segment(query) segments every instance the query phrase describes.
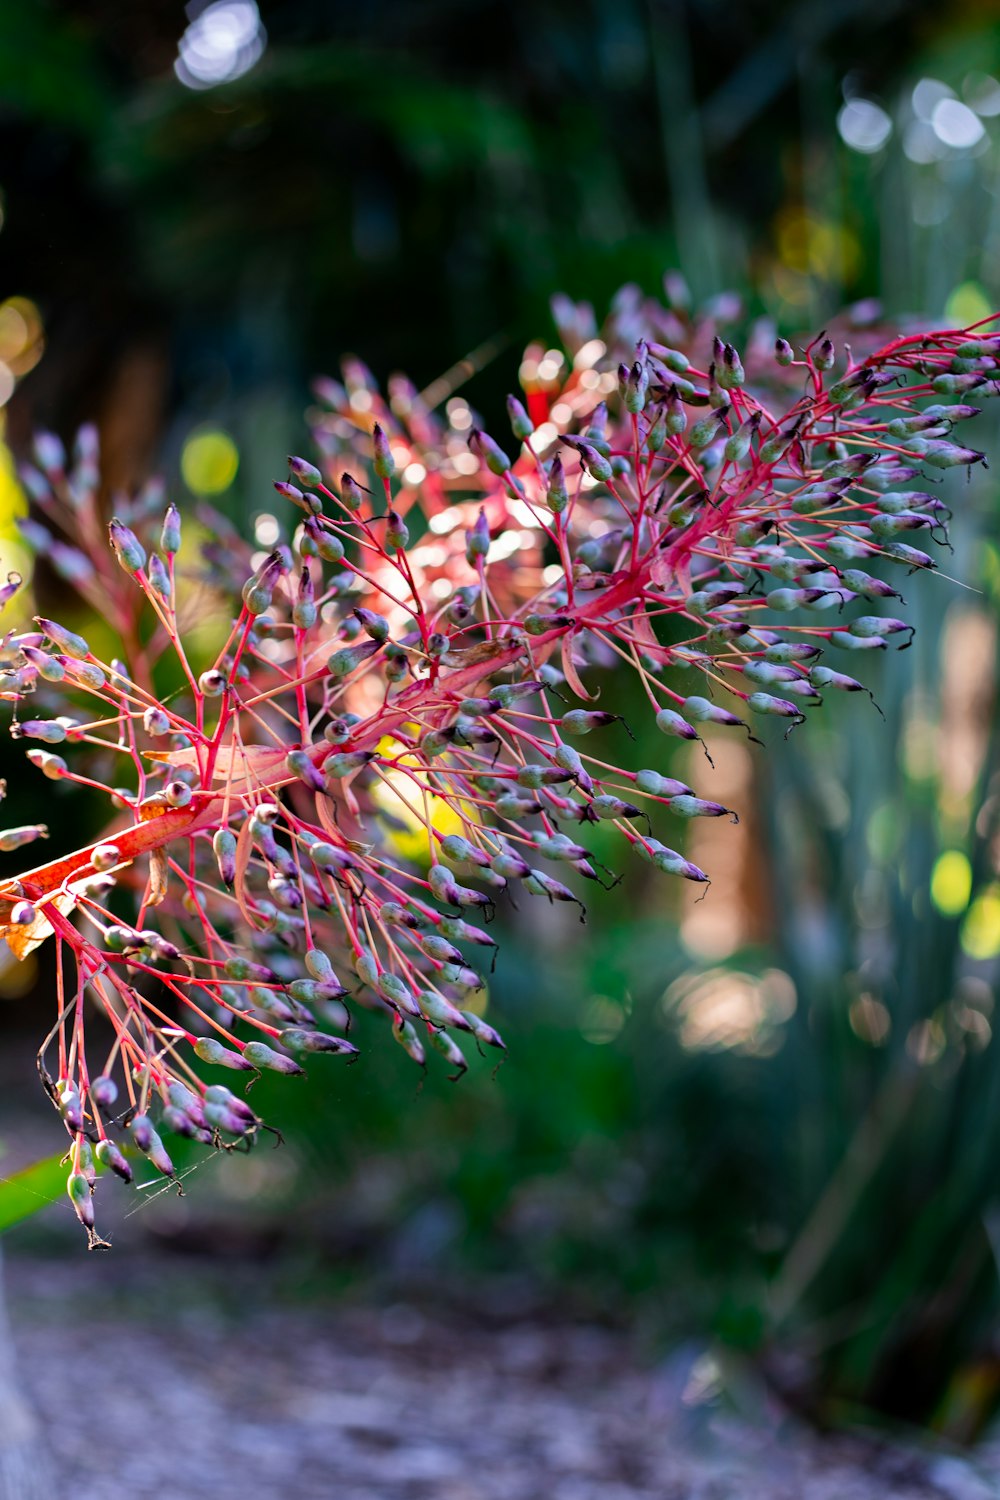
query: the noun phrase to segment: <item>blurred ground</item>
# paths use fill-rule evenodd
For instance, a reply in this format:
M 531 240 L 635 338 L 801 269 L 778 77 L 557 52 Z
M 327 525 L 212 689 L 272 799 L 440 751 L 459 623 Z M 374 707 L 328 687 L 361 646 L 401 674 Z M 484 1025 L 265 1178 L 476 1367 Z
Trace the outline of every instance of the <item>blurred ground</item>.
M 159 1500 L 166 1495 L 210 1500 L 460 1500 L 875 1500 L 985 1500 L 1000 1493 L 1000 1451 L 982 1450 L 977 1461 L 881 1444 L 854 1435 L 823 1439 L 793 1424 L 757 1392 L 743 1415 L 691 1403 L 693 1351 L 683 1351 L 659 1368 L 643 1367 L 621 1333 L 550 1318 L 511 1283 L 482 1298 L 482 1315 L 409 1301 L 385 1306 L 289 1303 L 296 1291 L 263 1269 L 155 1256 L 8 1260 L 7 1284 L 20 1386 L 42 1419 L 54 1467 L 54 1494 L 72 1492 L 76 1500 Z

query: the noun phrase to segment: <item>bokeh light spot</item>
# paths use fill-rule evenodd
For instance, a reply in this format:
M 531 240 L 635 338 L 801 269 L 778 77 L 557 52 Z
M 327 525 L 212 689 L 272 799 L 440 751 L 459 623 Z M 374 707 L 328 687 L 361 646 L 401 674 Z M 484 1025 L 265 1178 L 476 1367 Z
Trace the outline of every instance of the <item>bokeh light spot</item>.
M 1000 82 L 991 75 L 973 72 L 963 80 L 962 91 L 966 102 L 978 115 L 988 117 L 1000 115 Z
M 912 90 L 911 101 L 913 110 L 918 120 L 929 122 L 940 102 L 954 97 L 954 92 L 951 87 L 940 80 L 932 78 L 922 78 Z
M 958 916 L 968 905 L 972 887 L 972 872 L 969 860 L 962 851 L 950 850 L 941 854 L 935 863 L 931 878 L 931 898 L 936 908 L 945 916 Z
M 969 909 L 962 927 L 961 944 L 964 951 L 973 959 L 986 960 L 1000 954 L 1000 887 L 994 884 L 986 888 L 975 900 Z
M 959 100 L 948 98 L 941 100 L 934 109 L 931 121 L 934 132 L 945 145 L 955 149 L 967 149 L 977 144 L 984 136 L 984 126 L 973 110 Z
M 232 485 L 239 467 L 239 452 L 233 439 L 222 430 L 207 430 L 190 435 L 183 445 L 180 464 L 182 476 L 186 485 L 195 495 L 215 495 L 223 493 Z
M 891 118 L 885 110 L 873 101 L 854 97 L 846 102 L 837 116 L 837 127 L 843 141 L 852 149 L 864 154 L 875 154 L 889 141 L 893 127 Z
M 255 0 L 215 0 L 215 3 L 199 8 L 179 41 L 174 70 L 178 80 L 190 89 L 203 89 L 238 78 L 250 70 L 263 54 L 267 39 Z

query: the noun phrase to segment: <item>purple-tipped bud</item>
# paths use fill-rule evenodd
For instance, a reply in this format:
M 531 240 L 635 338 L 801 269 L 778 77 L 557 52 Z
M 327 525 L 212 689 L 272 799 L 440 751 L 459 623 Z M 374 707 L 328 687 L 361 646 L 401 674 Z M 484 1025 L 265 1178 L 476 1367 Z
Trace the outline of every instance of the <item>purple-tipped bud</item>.
M 221 880 L 228 889 L 232 889 L 235 881 L 237 838 L 228 828 L 219 828 L 213 836 L 213 849 L 217 862 Z
M 360 510 L 365 500 L 365 492 L 350 473 L 345 472 L 341 475 L 340 488 L 340 497 L 344 504 L 352 511 L 356 512 Z
M 425 1051 L 416 1031 L 410 1023 L 398 1014 L 393 1017 L 392 1034 L 395 1040 L 401 1045 L 411 1058 L 421 1066 L 425 1065 Z
M 320 1032 L 296 1028 L 288 1028 L 281 1033 L 281 1040 L 284 1045 L 295 1051 L 313 1053 L 332 1053 L 342 1055 L 357 1055 L 358 1048 L 344 1039 Z
M 227 679 L 223 673 L 215 669 L 210 669 L 201 674 L 198 680 L 199 689 L 207 697 L 212 698 L 221 696 L 227 688 Z
M 25 718 L 19 731 L 28 739 L 41 739 L 47 745 L 59 745 L 66 737 L 66 725 L 58 723 L 57 718 Z M 13 733 L 13 723 L 9 731 Z
M 828 338 L 824 338 L 820 343 L 813 356 L 813 363 L 818 370 L 825 371 L 832 368 L 836 357 L 836 351 L 833 342 Z
M 288 769 L 313 791 L 324 791 L 325 784 L 323 776 L 315 764 L 308 752 L 302 749 L 294 749 L 286 756 L 286 764 Z
M 565 511 L 569 503 L 569 497 L 566 485 L 563 465 L 560 456 L 556 455 L 553 459 L 549 469 L 548 483 L 546 493 L 546 503 L 550 511 L 555 515 L 560 515 Z
M 463 1019 L 466 1023 L 469 1030 L 476 1039 L 482 1043 L 502 1050 L 506 1050 L 505 1044 L 500 1034 L 477 1014 L 471 1011 L 462 1013 Z M 569 892 L 568 899 L 573 900 L 577 899 Z
M 698 739 L 697 732 L 689 722 L 679 713 L 671 709 L 664 708 L 657 713 L 655 722 L 658 729 L 665 734 L 690 740 Z
M 503 477 L 511 468 L 511 461 L 509 457 L 489 435 L 479 429 L 473 428 L 469 433 L 468 444 L 470 449 L 489 471 L 499 477 Z
M 172 588 L 169 574 L 166 565 L 157 553 L 152 553 L 149 559 L 149 577 L 151 586 L 163 602 L 169 603 L 172 596 Z
M 376 475 L 383 480 L 391 479 L 395 471 L 395 465 L 388 438 L 380 425 L 376 423 L 373 428 L 372 434 L 373 450 L 373 465 Z
M 179 552 L 181 544 L 181 520 L 180 513 L 175 505 L 169 505 L 165 514 L 161 534 L 161 547 L 164 553 L 171 556 Z
M 131 1183 L 133 1178 L 132 1168 L 116 1144 L 109 1139 L 105 1138 L 98 1142 L 95 1148 L 95 1154 L 99 1162 L 112 1171 L 127 1183 Z
M 387 640 L 389 632 L 388 622 L 382 615 L 364 607 L 359 607 L 354 610 L 354 614 L 361 624 L 366 633 L 374 640 L 381 643 Z
M 94 1231 L 95 1218 L 90 1185 L 86 1176 L 82 1173 L 72 1172 L 67 1179 L 67 1192 L 75 1212 L 82 1225 L 89 1231 Z
M 465 533 L 466 543 L 466 557 L 470 566 L 475 566 L 475 559 L 479 557 L 487 557 L 490 545 L 490 528 L 485 514 L 485 510 L 481 507 L 472 528 L 468 528 Z
M 152 737 L 161 737 L 171 733 L 171 722 L 164 710 L 155 705 L 146 710 L 143 716 L 143 726 L 146 733 Z
M 595 729 L 601 728 L 619 720 L 620 716 L 604 711 L 592 711 L 576 709 L 566 713 L 560 721 L 560 729 L 566 733 L 582 735 L 589 733 Z
M 194 1045 L 195 1054 L 204 1062 L 236 1070 L 251 1071 L 253 1066 L 245 1060 L 242 1053 L 226 1048 L 216 1038 L 198 1038 Z
M 508 395 L 506 399 L 506 407 L 514 436 L 523 441 L 527 440 L 532 434 L 535 427 L 522 403 L 512 395 Z
M 589 476 L 599 482 L 606 483 L 614 477 L 614 471 L 610 462 L 590 443 L 582 439 L 565 436 L 560 440 L 574 450 L 578 455 L 581 465 Z
M 293 1076 L 304 1074 L 302 1067 L 291 1058 L 258 1041 L 248 1041 L 244 1050 L 244 1058 L 255 1067 Z
M 113 518 L 109 526 L 109 533 L 111 544 L 120 566 L 133 577 L 144 568 L 146 563 L 146 552 L 133 532 L 117 518 Z
M 405 550 L 409 543 L 409 530 L 398 512 L 391 510 L 386 514 L 385 543 L 388 548 L 397 552 Z
M 84 659 L 90 655 L 90 648 L 86 640 L 81 636 L 65 628 L 53 621 L 38 617 L 37 622 L 44 634 L 63 652 L 78 659 Z
M 323 770 L 326 777 L 333 780 L 339 780 L 361 769 L 375 758 L 375 752 L 367 750 L 357 750 L 336 753 L 329 756 L 323 764 Z
M 11 852 L 40 838 L 49 838 L 48 825 L 38 824 L 36 825 L 24 825 L 0 831 L 0 852 Z
M 307 488 L 317 488 L 322 482 L 322 473 L 315 465 L 298 456 L 289 455 L 287 460 L 290 473 L 295 480 Z

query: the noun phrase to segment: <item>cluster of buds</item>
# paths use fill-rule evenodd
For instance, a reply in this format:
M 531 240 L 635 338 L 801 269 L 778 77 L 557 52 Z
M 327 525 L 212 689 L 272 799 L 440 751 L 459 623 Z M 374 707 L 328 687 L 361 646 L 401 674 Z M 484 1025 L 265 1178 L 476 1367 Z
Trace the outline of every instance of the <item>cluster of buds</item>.
M 508 408 L 513 443 L 490 437 L 461 399 L 439 414 L 402 378 L 384 396 L 357 360 L 318 386 L 312 419 L 320 464 L 294 456 L 276 489 L 294 520 L 257 554 L 218 517 L 200 516 L 201 545 L 185 549 L 180 513 L 154 487 L 119 507 L 107 544 L 97 496 L 97 437 L 85 428 L 72 459 L 46 434 L 23 478 L 36 507 L 24 535 L 99 614 L 119 656 L 50 618 L 4 640 L 0 695 L 14 704 L 13 732 L 42 776 L 106 792 L 110 819 L 101 840 L 0 884 L 5 939 L 19 957 L 50 937 L 56 946 L 56 1018 L 38 1065 L 71 1139 L 70 1200 L 96 1246 L 92 1195 L 99 1163 L 129 1180 L 139 1156 L 169 1179 L 174 1171 L 164 1134 L 231 1147 L 251 1144 L 263 1123 L 243 1100 L 203 1069 L 297 1074 L 312 1053 L 351 1057 L 350 1008 L 355 1002 L 384 1012 L 396 1040 L 419 1065 L 434 1048 L 456 1078 L 468 1066 L 461 1043 L 503 1048 L 481 1005 L 493 907 L 509 888 L 582 909 L 586 882 L 613 876 L 588 848 L 589 824 L 613 829 L 620 851 L 691 883 L 709 876 L 652 831 L 732 811 L 658 769 L 616 764 L 604 746 L 621 716 L 593 706 L 600 674 L 631 670 L 663 735 L 698 742 L 707 723 L 752 734 L 756 720 L 776 717 L 790 731 L 832 691 L 857 692 L 864 684 L 823 659 L 910 644 L 911 627 L 891 612 L 899 592 L 882 574 L 933 568 L 926 541 L 946 541 L 948 512 L 931 481 L 939 470 L 985 461 L 954 437 L 979 398 L 1000 394 L 1000 340 L 973 329 L 899 336 L 859 360 L 823 336 L 799 352 L 779 338 L 767 363 L 665 312 L 631 328 L 620 310 L 606 337 L 570 338 L 571 357 L 530 349 Z M 86 1020 L 95 1004 L 105 1018 L 99 1067 L 87 1050 Z M 5 850 L 45 835 L 42 825 L 0 833 Z M 220 638 L 206 660 L 204 621 L 216 619 Z

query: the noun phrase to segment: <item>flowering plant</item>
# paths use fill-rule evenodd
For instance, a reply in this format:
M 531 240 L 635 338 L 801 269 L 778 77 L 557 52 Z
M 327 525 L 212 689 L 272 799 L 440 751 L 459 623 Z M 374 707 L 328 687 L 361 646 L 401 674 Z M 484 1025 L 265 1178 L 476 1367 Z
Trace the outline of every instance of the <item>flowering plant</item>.
M 657 769 L 618 765 L 576 746 L 621 717 L 595 705 L 597 670 L 631 670 L 663 735 L 697 742 L 706 723 L 751 733 L 755 718 L 779 718 L 790 733 L 829 691 L 858 692 L 864 684 L 821 658 L 909 645 L 913 627 L 879 607 L 900 594 L 874 567 L 914 572 L 935 566 L 910 535 L 946 542 L 948 509 L 928 483 L 932 472 L 986 461 L 954 438 L 955 425 L 978 412 L 965 398 L 1000 394 L 1000 340 L 977 328 L 902 335 L 880 346 L 862 329 L 860 355 L 822 335 L 799 353 L 783 339 L 739 353 L 710 326 L 625 292 L 600 338 L 571 303 L 556 304 L 569 356 L 531 347 L 521 367 L 523 396 L 507 402 L 516 451 L 509 454 L 456 398 L 443 417 L 402 378 L 383 396 L 359 361 L 318 385 L 314 429 L 320 464 L 296 456 L 275 488 L 297 521 L 289 541 L 269 516 L 271 552 L 257 553 L 218 516 L 199 517 L 200 546 L 183 543 L 181 514 L 153 488 L 119 505 L 107 547 L 98 501 L 97 436 L 83 428 L 71 460 L 53 435 L 40 435 L 22 478 L 36 506 L 24 535 L 113 630 L 121 645 L 105 660 L 78 631 L 48 618 L 5 639 L 2 696 L 15 705 L 11 731 L 42 776 L 102 791 L 111 819 L 100 840 L 0 883 L 2 933 L 18 958 L 51 936 L 55 946 L 55 1021 L 38 1057 L 41 1078 L 71 1137 L 68 1195 L 94 1246 L 97 1163 L 130 1181 L 138 1153 L 169 1179 L 175 1172 L 162 1133 L 230 1147 L 251 1143 L 263 1124 L 241 1094 L 202 1078 L 197 1062 L 254 1077 L 261 1068 L 295 1076 L 310 1053 L 351 1057 L 348 1000 L 384 1011 L 396 1039 L 420 1065 L 429 1045 L 458 1076 L 468 1065 L 456 1037 L 504 1047 L 471 998 L 484 982 L 472 956 L 495 949 L 484 926 L 506 886 L 583 909 L 579 883 L 607 874 L 586 846 L 588 824 L 611 824 L 622 848 L 666 874 L 705 884 L 709 876 L 652 832 L 666 820 L 724 816 L 731 811 Z M 97 1005 L 111 1031 L 105 1056 L 88 1051 L 87 1004 Z M 47 836 L 36 824 L 0 833 L 4 851 Z M 206 654 L 204 621 L 222 621 L 222 639 Z

